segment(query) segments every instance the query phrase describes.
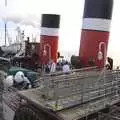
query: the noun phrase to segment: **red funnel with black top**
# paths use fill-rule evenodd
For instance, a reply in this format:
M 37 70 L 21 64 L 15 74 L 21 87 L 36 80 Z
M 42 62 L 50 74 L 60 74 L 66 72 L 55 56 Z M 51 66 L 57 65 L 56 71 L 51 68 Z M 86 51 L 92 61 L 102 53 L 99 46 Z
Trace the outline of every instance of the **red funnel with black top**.
M 93 61 L 94 65 L 101 67 L 100 68 L 104 67 L 105 61 L 106 61 L 107 51 L 109 35 L 110 26 L 112 14 L 113 0 L 85 0 L 84 14 L 83 17 L 83 23 L 81 36 L 80 49 L 79 53 L 80 59 L 84 66 L 89 66 L 91 61 L 92 63 Z
M 51 60 L 53 60 L 55 62 L 57 61 L 57 57 L 58 45 L 58 40 L 59 36 L 58 35 L 60 20 L 60 15 L 52 14 L 43 14 L 42 17 L 41 28 L 40 41 L 41 39 L 40 44 L 40 50 L 41 62 L 45 64 L 46 64 Z

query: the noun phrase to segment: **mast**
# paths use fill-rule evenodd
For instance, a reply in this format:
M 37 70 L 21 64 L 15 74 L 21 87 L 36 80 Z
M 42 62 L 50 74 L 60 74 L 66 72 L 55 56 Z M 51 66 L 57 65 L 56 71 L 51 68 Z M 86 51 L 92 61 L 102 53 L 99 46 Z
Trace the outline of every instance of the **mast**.
M 7 0 L 5 0 L 5 7 L 7 7 Z
M 5 19 L 5 45 L 6 47 L 7 35 L 7 23 Z
M 6 47 L 7 37 L 7 19 L 5 17 L 5 23 L 4 21 L 5 27 L 5 45 Z M 5 7 L 7 10 L 7 0 L 5 0 Z

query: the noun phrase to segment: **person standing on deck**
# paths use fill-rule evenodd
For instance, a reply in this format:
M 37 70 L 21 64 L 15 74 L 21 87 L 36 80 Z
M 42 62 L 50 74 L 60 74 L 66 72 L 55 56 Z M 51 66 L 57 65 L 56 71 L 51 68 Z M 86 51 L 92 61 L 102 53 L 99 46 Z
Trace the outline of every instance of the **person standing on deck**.
M 51 62 L 50 73 L 56 72 L 56 64 L 52 59 Z
M 68 61 L 66 61 L 65 64 L 64 63 L 62 70 L 63 68 L 63 73 L 69 73 L 70 71 L 70 67 L 68 63 Z

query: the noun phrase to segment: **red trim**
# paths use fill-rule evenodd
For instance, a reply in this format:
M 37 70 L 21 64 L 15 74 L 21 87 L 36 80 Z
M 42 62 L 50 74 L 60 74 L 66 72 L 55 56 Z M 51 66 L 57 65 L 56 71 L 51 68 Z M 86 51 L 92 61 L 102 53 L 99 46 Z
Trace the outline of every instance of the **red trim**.
M 104 32 L 94 31 L 86 30 L 82 30 L 81 39 L 80 45 L 80 49 L 79 53 L 80 59 L 84 66 L 89 66 L 88 63 L 89 58 L 93 57 L 92 58 L 94 59 L 95 63 L 96 66 L 103 67 L 104 65 L 104 58 L 102 60 L 98 60 L 99 44 L 100 42 L 104 42 L 106 44 L 106 48 L 107 50 L 109 36 L 109 32 Z M 101 51 L 102 51 L 104 57 L 104 46 L 103 44 L 101 47 Z
M 40 40 L 40 53 L 39 54 L 41 58 L 41 62 L 45 64 L 48 63 L 49 59 L 48 57 L 50 56 L 50 60 L 54 60 L 52 61 L 57 62 L 57 58 L 58 44 L 58 36 L 49 36 L 41 35 L 40 38 L 41 42 Z M 49 45 L 51 50 L 50 49 L 50 54 L 48 51 L 49 47 L 47 46 L 46 49 L 46 53 L 47 51 L 46 56 L 43 55 L 44 47 L 45 46 L 48 45 Z

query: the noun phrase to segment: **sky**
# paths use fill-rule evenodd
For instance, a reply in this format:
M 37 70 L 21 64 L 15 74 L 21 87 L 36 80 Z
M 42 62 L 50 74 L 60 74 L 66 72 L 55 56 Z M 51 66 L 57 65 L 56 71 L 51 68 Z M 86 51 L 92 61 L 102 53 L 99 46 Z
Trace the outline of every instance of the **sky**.
M 25 34 L 31 37 L 31 33 L 35 33 L 32 35 L 35 36 L 39 36 L 40 32 L 40 24 L 41 14 L 48 14 L 46 13 L 55 14 L 60 14 L 61 16 L 60 24 L 59 37 L 59 50 L 62 54 L 63 50 L 65 53 L 66 51 L 69 56 L 73 54 L 74 54 L 78 55 L 79 51 L 82 22 L 83 11 L 84 7 L 84 0 L 7 0 L 7 7 L 5 7 L 5 0 L 0 0 L 0 45 L 4 44 L 4 31 L 3 33 L 4 27 L 4 20 L 7 19 L 7 26 L 8 32 L 10 37 L 14 35 L 17 27 L 19 26 L 22 30 L 25 30 Z M 114 65 L 120 65 L 120 36 L 119 38 L 120 31 L 119 26 L 120 28 L 120 13 L 119 15 L 120 7 L 120 0 L 116 0 L 114 1 L 113 14 L 111 26 L 109 42 L 108 47 L 108 56 L 112 57 L 114 60 Z

